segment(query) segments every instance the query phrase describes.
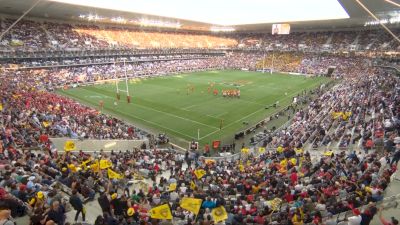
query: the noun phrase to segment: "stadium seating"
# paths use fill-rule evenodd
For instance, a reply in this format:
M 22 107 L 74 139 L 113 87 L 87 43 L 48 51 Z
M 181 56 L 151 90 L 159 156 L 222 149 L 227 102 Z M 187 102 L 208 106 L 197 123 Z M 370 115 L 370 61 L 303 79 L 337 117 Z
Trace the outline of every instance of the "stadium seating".
M 153 31 L 143 30 L 124 29 L 115 27 L 99 27 L 95 25 L 66 24 L 43 21 L 24 20 L 18 23 L 12 31 L 6 35 L 0 44 L 1 48 L 10 50 L 15 49 L 36 50 L 45 48 L 50 49 L 96 49 L 122 47 L 137 48 L 198 48 L 205 49 L 228 48 L 233 48 L 237 47 L 241 48 L 272 49 L 290 51 L 380 51 L 398 49 L 399 45 L 388 34 L 381 30 L 372 30 L 328 32 L 303 32 L 280 36 L 268 34 L 247 34 L 226 36 L 197 33 L 157 32 Z M 0 21 L 2 31 L 13 22 L 13 19 L 4 19 Z M 399 29 L 394 32 L 399 33 Z
M 149 217 L 171 215 L 175 224 L 190 224 L 197 219 L 200 224 L 212 224 L 217 216 L 225 217 L 225 224 L 327 224 L 334 221 L 332 215 L 339 217 L 359 216 L 372 217 L 377 213 L 377 206 L 382 200 L 400 159 L 399 142 L 400 112 L 399 77 L 381 67 L 374 67 L 373 59 L 366 56 L 345 56 L 333 53 L 352 49 L 371 51 L 398 49 L 400 45 L 376 30 L 349 32 L 318 32 L 298 33 L 279 37 L 268 34 L 215 35 L 199 33 L 167 32 L 126 29 L 115 27 L 22 20 L 0 43 L 1 51 L 15 51 L 3 64 L 0 79 L 0 210 L 9 207 L 13 217 L 29 217 L 33 224 L 39 224 L 41 220 L 52 220 L 60 224 L 76 220 L 73 215 L 85 209 L 87 221 L 94 224 L 164 224 Z M 209 158 L 203 157 L 201 151 L 181 151 L 171 148 L 162 148 L 156 145 L 154 136 L 132 125 L 101 112 L 101 107 L 87 107 L 72 99 L 57 94 L 54 90 L 124 77 L 134 78 L 160 76 L 193 71 L 234 69 L 255 70 L 272 69 L 276 71 L 318 75 L 325 75 L 329 67 L 334 68 L 333 77 L 337 78 L 328 85 L 297 95 L 298 101 L 305 103 L 301 109 L 297 104 L 290 105 L 285 112 L 290 118 L 285 126 L 262 135 L 253 146 L 246 146 L 233 156 Z M 86 139 L 139 140 L 149 138 L 150 145 L 119 152 L 99 150 L 94 152 L 79 151 L 73 147 L 57 150 L 50 139 L 54 137 L 65 137 L 76 141 Z M 83 49 L 90 51 L 117 47 L 116 51 L 104 51 L 100 57 L 74 54 Z M 76 52 L 49 59 L 47 52 L 52 50 Z M 382 61 L 379 65 L 398 67 L 398 61 Z M 12 19 L 1 19 L 1 31 L 12 23 Z M 195 200 L 189 198 L 189 207 L 182 204 L 183 197 L 203 199 L 200 204 Z M 160 212 L 153 208 L 161 204 L 168 204 L 167 209 Z M 149 49 L 121 54 L 132 47 Z M 38 57 L 14 57 L 19 54 L 34 54 Z M 230 50 L 214 52 L 210 49 L 226 48 Z M 219 214 L 215 214 L 217 207 L 225 207 Z M 127 60 L 126 65 L 116 62 Z

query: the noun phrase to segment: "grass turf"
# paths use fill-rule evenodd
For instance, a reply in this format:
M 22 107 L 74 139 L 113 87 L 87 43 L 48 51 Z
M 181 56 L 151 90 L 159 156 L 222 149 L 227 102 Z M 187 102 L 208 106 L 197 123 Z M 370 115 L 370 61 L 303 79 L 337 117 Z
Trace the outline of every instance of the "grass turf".
M 293 97 L 305 90 L 312 89 L 330 80 L 324 77 L 308 78 L 301 76 L 240 71 L 208 71 L 146 79 L 134 79 L 129 81 L 129 88 L 132 99 L 130 105 L 126 101 L 126 95 L 122 92 L 120 101 L 115 106 L 116 96 L 116 90 L 115 83 L 103 84 L 82 87 L 65 90 L 58 90 L 59 93 L 73 98 L 84 104 L 98 108 L 99 100 L 104 102 L 103 112 L 120 118 L 154 133 L 165 132 L 171 138 L 173 142 L 184 147 L 188 147 L 188 141 L 197 140 L 199 131 L 199 140 L 200 144 L 210 143 L 214 140 L 232 141 L 235 133 L 243 130 L 277 112 L 279 108 L 270 107 L 266 108 L 279 100 L 280 109 L 291 103 Z M 210 83 L 214 81 L 216 89 L 235 89 L 235 84 L 240 86 L 241 98 L 223 98 L 220 93 L 217 97 L 207 91 Z M 193 85 L 195 89 L 193 93 L 187 93 L 187 85 Z M 125 89 L 125 82 L 119 82 L 120 88 Z

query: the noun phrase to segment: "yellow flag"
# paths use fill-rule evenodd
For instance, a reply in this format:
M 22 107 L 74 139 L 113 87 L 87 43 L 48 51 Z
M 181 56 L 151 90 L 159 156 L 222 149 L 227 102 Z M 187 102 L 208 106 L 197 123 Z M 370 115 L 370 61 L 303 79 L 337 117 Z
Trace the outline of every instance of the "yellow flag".
M 71 171 L 71 172 L 75 172 L 73 173 L 77 172 L 77 170 L 74 164 L 69 164 L 68 167 Z
M 165 205 L 162 205 L 155 207 L 150 210 L 150 214 L 151 218 L 158 219 L 171 219 L 173 218 L 172 215 L 170 208 L 168 204 L 163 204 Z
M 101 160 L 100 161 L 100 169 L 106 169 L 110 167 L 112 167 L 113 163 L 108 160 L 103 159 Z
M 43 121 L 42 123 L 45 128 L 49 127 L 51 124 L 51 122 Z
M 243 154 L 248 154 L 250 150 L 249 148 L 242 148 L 241 151 Z
M 249 160 L 247 160 L 247 164 L 246 162 L 247 166 L 251 166 L 251 161 Z
M 177 183 L 171 183 L 169 186 L 168 191 L 175 191 L 177 187 Z
M 82 168 L 86 168 L 87 164 L 91 162 L 93 160 L 90 158 L 87 160 L 82 162 L 81 165 Z
M 75 150 L 76 148 L 75 143 L 72 141 L 66 141 L 64 145 L 64 149 L 66 152 Z
M 211 164 L 216 163 L 216 161 L 211 159 L 205 159 L 205 163 L 207 164 Z
M 288 162 L 288 160 L 286 159 L 282 159 L 284 160 L 281 160 L 280 164 L 282 167 L 286 167 Z
M 228 216 L 224 207 L 222 206 L 221 206 L 213 209 L 212 208 L 212 212 L 211 212 L 214 222 L 217 223 L 221 221 L 227 220 Z
M 201 179 L 206 173 L 206 171 L 202 169 L 198 169 L 194 171 L 195 175 L 196 175 L 197 179 Z
M 201 199 L 191 198 L 186 197 L 182 198 L 180 205 L 182 208 L 187 210 L 197 215 L 201 207 L 202 201 Z
M 190 184 L 190 188 L 193 190 L 197 189 L 196 188 L 196 185 L 193 180 L 192 182 L 191 180 Z
M 333 152 L 334 151 L 328 151 L 323 154 L 325 156 L 332 156 Z
M 295 150 L 296 154 L 300 154 L 303 153 L 303 149 L 299 148 L 295 148 Z
M 240 172 L 244 172 L 244 166 L 241 164 L 239 164 L 239 170 Z
M 264 147 L 259 147 L 258 152 L 259 150 L 259 154 L 264 154 L 266 150 Z
M 123 177 L 124 176 L 116 172 L 109 168 L 108 169 L 108 178 L 111 179 L 122 179 Z
M 3 106 L 0 102 L 0 111 L 4 110 L 3 109 Z
M 282 201 L 283 200 L 279 198 L 275 198 L 270 202 L 271 204 L 272 211 L 273 210 L 275 211 L 278 210 L 280 205 L 281 205 Z
M 99 166 L 99 162 L 97 160 L 94 164 L 90 165 L 90 167 L 93 171 L 94 172 L 99 172 L 100 168 Z

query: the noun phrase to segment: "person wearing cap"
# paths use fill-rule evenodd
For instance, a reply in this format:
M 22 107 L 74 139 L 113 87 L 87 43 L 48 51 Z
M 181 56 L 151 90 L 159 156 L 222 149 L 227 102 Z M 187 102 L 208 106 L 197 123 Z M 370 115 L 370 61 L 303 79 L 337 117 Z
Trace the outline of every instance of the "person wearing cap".
M 398 220 L 393 217 L 392 216 L 390 221 L 389 221 L 385 219 L 382 215 L 382 208 L 380 208 L 379 211 L 379 218 L 382 224 L 385 225 L 397 225 L 399 224 Z
M 19 191 L 17 197 L 19 199 L 24 202 L 27 202 L 28 199 L 26 189 L 27 189 L 26 186 L 27 185 L 21 184 L 19 186 Z
M 71 205 L 76 211 L 75 218 L 75 222 L 76 222 L 78 218 L 80 213 L 82 213 L 82 220 L 85 221 L 85 218 L 86 214 L 84 206 L 82 201 L 78 195 L 78 193 L 76 189 L 74 189 L 73 191 L 72 189 L 72 194 L 69 200 L 69 201 Z
M 117 193 L 113 193 L 111 196 L 111 201 L 110 203 L 113 210 L 115 216 L 118 217 L 123 216 L 124 214 L 124 208 L 120 198 L 119 198 Z

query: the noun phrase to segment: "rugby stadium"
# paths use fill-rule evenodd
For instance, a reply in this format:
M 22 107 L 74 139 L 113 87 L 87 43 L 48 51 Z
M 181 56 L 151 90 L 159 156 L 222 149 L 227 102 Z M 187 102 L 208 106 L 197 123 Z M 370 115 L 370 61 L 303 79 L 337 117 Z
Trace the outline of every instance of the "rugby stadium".
M 400 156 L 400 1 L 396 0 L 167 0 L 0 0 L 0 225 L 219 225 L 259 224 L 290 225 L 397 225 L 400 219 L 400 174 L 398 167 Z

